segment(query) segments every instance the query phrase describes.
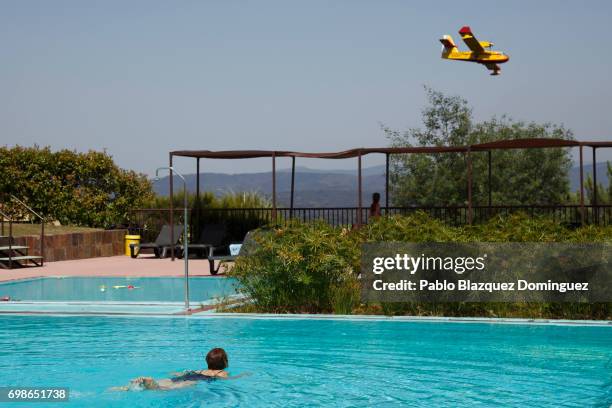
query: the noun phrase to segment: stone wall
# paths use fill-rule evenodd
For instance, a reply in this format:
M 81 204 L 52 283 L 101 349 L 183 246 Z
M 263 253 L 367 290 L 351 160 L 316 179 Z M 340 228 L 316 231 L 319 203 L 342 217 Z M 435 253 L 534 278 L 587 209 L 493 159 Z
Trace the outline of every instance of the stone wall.
M 103 230 L 99 231 L 85 232 L 51 235 L 45 235 L 45 262 L 112 256 L 124 254 L 124 238 L 127 232 L 126 230 Z M 33 255 L 40 255 L 40 236 L 23 236 L 14 238 L 14 245 L 26 245 L 30 247 L 28 254 Z

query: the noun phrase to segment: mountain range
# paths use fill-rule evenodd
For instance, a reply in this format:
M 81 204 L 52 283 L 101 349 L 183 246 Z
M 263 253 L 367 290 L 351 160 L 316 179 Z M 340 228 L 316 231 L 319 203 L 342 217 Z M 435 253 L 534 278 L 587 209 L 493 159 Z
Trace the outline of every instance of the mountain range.
M 334 207 L 355 206 L 357 198 L 357 179 L 356 170 L 319 170 L 297 166 L 295 177 L 295 191 L 294 202 L 296 207 Z M 229 192 L 258 192 L 267 196 L 271 196 L 271 172 L 229 174 L 225 173 L 202 173 L 200 177 L 200 185 L 201 191 L 212 191 L 215 195 L 220 196 Z M 382 202 L 384 206 L 385 165 L 362 168 L 363 180 L 363 204 L 368 206 L 372 192 L 380 192 L 382 196 Z M 279 169 L 277 173 L 277 198 L 279 206 L 288 206 L 290 201 L 291 169 Z M 154 190 L 159 195 L 165 196 L 169 194 L 168 176 L 153 182 Z M 580 177 L 579 166 L 573 166 L 570 171 L 569 177 L 572 191 L 578 190 Z M 597 163 L 598 182 L 606 186 L 608 182 L 607 167 L 606 163 Z M 188 190 L 194 193 L 196 185 L 196 174 L 191 174 L 185 175 Z M 584 166 L 585 177 L 592 172 L 593 167 L 589 164 Z M 182 188 L 182 182 L 175 176 L 175 188 Z

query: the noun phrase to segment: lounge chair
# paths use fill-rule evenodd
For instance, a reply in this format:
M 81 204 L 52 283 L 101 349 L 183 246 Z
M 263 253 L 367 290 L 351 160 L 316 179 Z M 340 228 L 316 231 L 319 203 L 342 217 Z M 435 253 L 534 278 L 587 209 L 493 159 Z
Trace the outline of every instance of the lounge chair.
M 188 244 L 189 254 L 195 254 L 201 258 L 207 256 L 211 248 L 214 250 L 220 250 L 224 248 L 224 241 L 227 235 L 227 227 L 223 224 L 205 224 L 199 237 L 198 241 L 193 243 L 191 242 Z M 181 258 L 184 254 L 184 244 L 181 247 Z
M 161 230 L 154 243 L 130 244 L 130 254 L 132 258 L 136 258 L 141 253 L 143 249 L 152 249 L 157 258 L 165 258 L 168 251 L 173 247 L 177 250 L 181 248 L 178 244 L 180 238 L 183 232 L 183 225 L 174 225 L 174 236 L 171 236 L 171 230 L 170 225 L 163 225 Z
M 242 243 L 238 244 L 233 244 L 220 248 L 210 247 L 207 258 L 209 262 L 209 268 L 211 275 L 216 275 L 218 272 L 223 262 L 228 262 L 235 261 L 237 257 L 244 253 L 246 249 L 245 248 L 249 246 L 254 242 L 253 235 L 253 231 L 249 231 L 246 235 Z M 227 254 L 219 255 L 215 255 L 215 251 L 219 249 L 226 249 Z M 220 262 L 215 270 L 215 261 Z M 234 251 L 231 251 L 237 247 L 236 253 L 231 253 Z

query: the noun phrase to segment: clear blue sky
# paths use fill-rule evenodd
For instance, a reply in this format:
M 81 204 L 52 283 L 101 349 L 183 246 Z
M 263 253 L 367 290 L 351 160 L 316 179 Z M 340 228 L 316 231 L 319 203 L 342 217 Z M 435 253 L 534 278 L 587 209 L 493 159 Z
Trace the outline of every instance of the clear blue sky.
M 44 145 L 81 150 L 106 148 L 121 166 L 151 174 L 156 166 L 167 164 L 167 152 L 176 149 L 236 149 L 245 148 L 332 151 L 354 147 L 387 145 L 378 123 L 401 129 L 420 125 L 420 111 L 425 102 L 423 84 L 447 93 L 460 95 L 471 101 L 477 120 L 505 113 L 518 120 L 561 123 L 572 129 L 579 139 L 612 140 L 612 112 L 610 108 L 612 61 L 610 49 L 612 6 L 611 1 L 437 1 L 433 2 L 393 1 L 43 1 L 1 0 L 0 25 L 0 144 Z M 490 77 L 484 67 L 441 60 L 438 38 L 444 33 L 454 35 L 463 24 L 470 25 L 479 39 L 492 41 L 511 56 L 500 77 Z M 203 170 L 240 172 L 269 169 L 269 160 L 203 161 Z M 310 161 L 299 164 L 315 167 L 352 168 L 353 161 Z M 183 158 L 178 169 L 193 172 L 193 163 Z M 380 164 L 380 158 L 370 157 L 365 165 Z M 612 161 L 612 148 L 599 156 Z

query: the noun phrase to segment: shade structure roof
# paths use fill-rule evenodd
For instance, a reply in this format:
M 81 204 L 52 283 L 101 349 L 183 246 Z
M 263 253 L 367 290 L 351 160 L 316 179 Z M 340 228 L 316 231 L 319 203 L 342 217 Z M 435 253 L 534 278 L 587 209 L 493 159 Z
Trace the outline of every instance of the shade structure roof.
M 502 140 L 474 145 L 470 146 L 472 150 L 510 149 L 541 148 L 566 147 L 573 147 L 580 146 L 581 142 L 573 140 L 544 138 L 532 138 L 528 139 L 516 139 Z
M 343 159 L 356 157 L 372 153 L 394 154 L 405 153 L 433 153 L 456 152 L 462 152 L 467 151 L 467 147 L 457 147 L 434 146 L 430 147 L 407 147 L 395 148 L 391 147 L 373 148 L 358 148 L 336 152 L 307 152 L 287 151 L 265 150 L 236 150 L 220 151 L 198 150 L 190 150 L 174 151 L 170 153 L 175 156 L 198 158 L 221 159 L 239 159 L 269 157 L 296 157 L 311 158 L 334 159 Z
M 530 138 L 526 139 L 510 139 L 466 146 L 426 146 L 404 147 L 357 148 L 336 152 L 305 152 L 274 150 L 229 150 L 221 151 L 199 150 L 180 150 L 169 152 L 173 156 L 215 159 L 241 159 L 271 157 L 295 157 L 329 159 L 343 159 L 356 157 L 374 153 L 385 154 L 401 154 L 416 153 L 427 154 L 474 151 L 483 151 L 499 149 L 516 149 L 539 148 L 570 147 L 584 146 L 597 148 L 602 147 L 612 147 L 612 141 L 594 141 L 590 142 L 562 139 L 540 138 Z

